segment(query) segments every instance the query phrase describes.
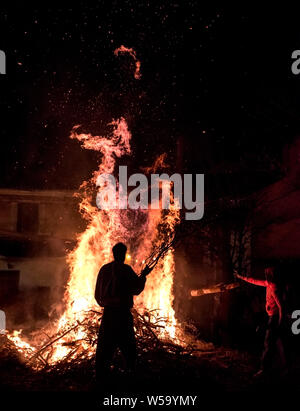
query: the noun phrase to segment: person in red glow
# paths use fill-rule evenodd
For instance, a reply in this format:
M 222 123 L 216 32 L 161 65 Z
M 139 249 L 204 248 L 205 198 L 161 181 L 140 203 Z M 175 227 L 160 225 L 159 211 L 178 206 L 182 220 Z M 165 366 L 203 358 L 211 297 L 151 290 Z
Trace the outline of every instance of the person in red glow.
M 283 371 L 286 371 L 286 361 L 282 339 L 282 323 L 284 314 L 283 312 L 284 303 L 282 289 L 279 278 L 280 274 L 278 269 L 273 266 L 265 268 L 265 279 L 261 280 L 250 277 L 240 275 L 235 273 L 236 277 L 247 282 L 256 285 L 266 287 L 266 311 L 268 315 L 268 323 L 266 333 L 265 335 L 264 348 L 261 360 L 261 368 L 255 375 L 256 377 L 263 375 L 271 369 L 272 365 L 272 361 L 277 348 L 279 353 Z

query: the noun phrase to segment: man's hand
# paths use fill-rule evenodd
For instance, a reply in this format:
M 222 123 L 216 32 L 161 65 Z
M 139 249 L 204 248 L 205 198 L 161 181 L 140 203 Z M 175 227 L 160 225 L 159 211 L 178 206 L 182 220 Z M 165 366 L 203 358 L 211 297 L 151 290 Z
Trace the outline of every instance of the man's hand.
M 143 276 L 147 276 L 152 271 L 152 267 L 151 269 L 147 264 L 143 270 L 142 269 L 141 275 Z

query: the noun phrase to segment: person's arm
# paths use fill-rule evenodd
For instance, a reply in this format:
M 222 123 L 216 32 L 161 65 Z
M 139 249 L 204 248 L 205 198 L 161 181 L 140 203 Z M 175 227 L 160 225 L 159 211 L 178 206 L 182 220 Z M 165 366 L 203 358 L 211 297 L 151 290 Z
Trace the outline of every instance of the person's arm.
M 276 286 L 275 285 L 271 285 L 272 293 L 274 299 L 278 307 L 279 315 L 279 324 L 281 323 L 283 314 L 283 307 L 281 298 L 279 294 Z
M 135 273 L 133 269 L 131 269 L 132 283 L 132 291 L 133 295 L 138 295 L 144 290 L 146 281 L 146 276 L 153 270 L 146 266 L 142 271 L 140 275 L 139 276 Z
M 237 273 L 235 273 L 235 277 L 236 277 L 242 280 L 255 285 L 262 286 L 266 287 L 267 285 L 267 284 L 266 280 L 261 280 L 250 277 L 243 276 Z
M 99 305 L 101 305 L 100 302 L 100 286 L 101 280 L 100 278 L 101 274 L 101 269 L 98 274 L 97 280 L 96 283 L 95 292 L 95 296 L 94 294 L 95 299 Z

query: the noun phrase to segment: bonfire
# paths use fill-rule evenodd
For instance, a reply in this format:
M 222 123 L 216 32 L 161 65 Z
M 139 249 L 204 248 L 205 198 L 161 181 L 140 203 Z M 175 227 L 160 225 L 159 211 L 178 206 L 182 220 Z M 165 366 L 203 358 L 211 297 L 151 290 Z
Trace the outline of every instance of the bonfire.
M 180 219 L 178 208 L 171 204 L 170 209 L 141 209 L 135 210 L 125 209 L 99 210 L 94 202 L 97 187 L 97 178 L 102 173 L 114 174 L 118 158 L 131 155 L 131 135 L 125 118 L 111 121 L 108 126 L 110 131 L 107 136 L 96 136 L 79 132 L 80 126 L 76 126 L 72 129 L 70 138 L 79 140 L 83 148 L 99 152 L 99 167 L 88 181 L 84 181 L 75 195 L 80 197 L 80 213 L 87 222 L 86 230 L 78 235 L 76 247 L 66 256 L 70 272 L 64 298 L 64 311 L 55 322 L 51 321 L 42 329 L 25 338 L 20 329 L 7 334 L 8 338 L 32 367 L 52 366 L 61 362 L 90 358 L 94 357 L 97 332 L 102 311 L 94 299 L 95 282 L 100 267 L 111 260 L 111 249 L 115 243 L 121 241 L 127 244 L 130 252 L 127 256 L 127 261 L 138 274 L 146 264 L 154 268 L 148 279 L 144 292 L 135 299 L 135 321 L 138 337 L 141 341 L 149 338 L 156 343 L 163 341 L 178 347 L 183 347 L 182 330 L 176 319 L 173 307 L 174 245 L 177 238 L 176 228 Z

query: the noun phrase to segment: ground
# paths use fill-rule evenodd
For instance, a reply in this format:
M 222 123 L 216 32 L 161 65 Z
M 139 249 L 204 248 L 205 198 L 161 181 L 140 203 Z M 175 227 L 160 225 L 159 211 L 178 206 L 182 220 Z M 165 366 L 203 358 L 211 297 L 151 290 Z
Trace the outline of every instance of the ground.
M 256 380 L 253 376 L 259 365 L 259 355 L 221 347 L 215 347 L 210 344 L 206 348 L 187 353 L 169 350 L 165 347 L 152 349 L 139 349 L 139 359 L 136 374 L 131 376 L 124 373 L 121 368 L 121 358 L 117 354 L 115 362 L 116 367 L 112 372 L 111 382 L 107 380 L 97 386 L 94 371 L 94 359 L 87 360 L 57 367 L 50 367 L 40 371 L 34 371 L 20 360 L 18 353 L 8 348 L 3 343 L 0 354 L 1 362 L 0 386 L 2 392 L 38 392 L 86 392 L 95 393 L 104 389 L 108 392 L 157 392 L 163 393 L 174 392 L 196 393 L 201 394 L 211 392 L 215 393 L 234 392 L 252 392 L 273 390 L 279 387 L 281 391 L 285 389 L 292 391 L 300 388 L 300 359 L 293 359 L 288 376 L 281 377 L 275 372 L 266 379 Z M 3 342 L 5 337 L 1 337 Z

